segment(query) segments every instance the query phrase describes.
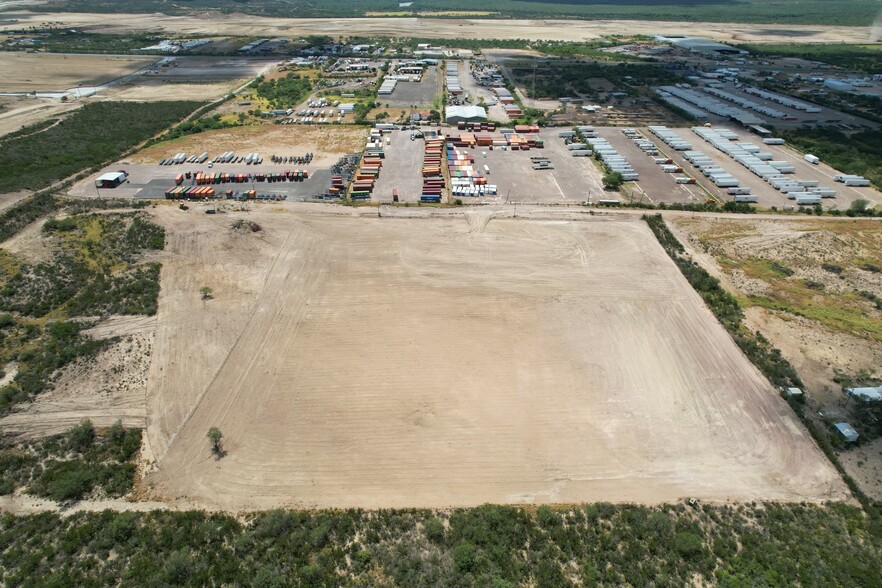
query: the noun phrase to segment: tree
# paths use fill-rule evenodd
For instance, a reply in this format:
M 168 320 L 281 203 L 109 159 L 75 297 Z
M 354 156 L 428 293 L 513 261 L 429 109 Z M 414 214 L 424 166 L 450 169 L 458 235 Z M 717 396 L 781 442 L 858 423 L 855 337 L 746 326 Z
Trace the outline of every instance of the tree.
M 850 211 L 859 212 L 864 212 L 867 208 L 869 204 L 868 200 L 864 199 L 857 199 L 852 202 L 849 208 Z
M 213 292 L 211 288 L 207 286 L 203 286 L 200 290 L 200 292 L 202 300 L 208 300 L 213 298 Z
M 211 427 L 207 433 L 207 437 L 210 441 L 212 446 L 212 452 L 218 457 L 223 457 L 222 440 L 223 436 L 219 428 L 215 427 Z
M 611 190 L 618 190 L 622 185 L 624 181 L 622 174 L 618 172 L 611 172 L 604 175 L 602 179 L 604 189 Z

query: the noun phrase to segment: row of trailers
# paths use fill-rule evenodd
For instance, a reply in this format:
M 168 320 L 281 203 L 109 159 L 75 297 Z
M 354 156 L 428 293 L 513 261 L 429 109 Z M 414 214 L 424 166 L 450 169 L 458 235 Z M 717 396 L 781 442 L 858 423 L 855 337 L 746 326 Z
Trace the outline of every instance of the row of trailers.
M 198 200 L 219 199 L 223 198 L 242 201 L 249 200 L 281 201 L 286 199 L 288 195 L 280 194 L 267 194 L 259 193 L 254 189 L 243 191 L 238 191 L 228 190 L 224 192 L 216 192 L 213 187 L 205 186 L 192 186 L 190 187 L 177 187 L 169 189 L 165 193 L 165 198 L 169 200 Z
M 225 173 L 221 172 L 209 173 L 205 173 L 200 171 L 195 173 L 189 172 L 178 174 L 175 178 L 175 185 L 180 186 L 187 180 L 192 180 L 197 185 L 206 185 L 228 183 L 244 183 L 252 181 L 263 182 L 268 182 L 303 181 L 309 178 L 308 170 L 291 170 L 293 171 L 259 173 L 255 174 L 237 173 Z
M 192 155 L 188 158 L 185 152 L 181 152 L 171 158 L 163 159 L 159 162 L 159 165 L 178 165 L 186 163 L 204 163 L 208 158 L 208 152 L 205 152 L 200 155 Z
M 774 161 L 771 153 L 762 153 L 761 147 L 748 143 L 736 143 L 737 136 L 730 131 L 703 127 L 693 127 L 693 132 L 765 181 L 792 200 L 799 206 L 811 206 L 820 205 L 823 198 L 835 198 L 837 192 L 831 188 L 820 186 L 818 180 L 801 180 L 792 176 L 796 167 L 788 161 Z M 773 138 L 765 138 L 763 144 L 782 144 Z M 736 194 L 736 200 L 746 201 L 743 197 L 739 199 Z

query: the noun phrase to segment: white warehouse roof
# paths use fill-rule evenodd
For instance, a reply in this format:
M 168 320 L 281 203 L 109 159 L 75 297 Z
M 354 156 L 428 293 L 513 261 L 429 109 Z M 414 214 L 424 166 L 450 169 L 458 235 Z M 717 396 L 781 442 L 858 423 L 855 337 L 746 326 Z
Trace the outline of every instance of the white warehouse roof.
M 449 106 L 445 108 L 446 119 L 456 118 L 465 119 L 479 118 L 486 119 L 487 115 L 486 111 L 483 107 L 475 106 Z

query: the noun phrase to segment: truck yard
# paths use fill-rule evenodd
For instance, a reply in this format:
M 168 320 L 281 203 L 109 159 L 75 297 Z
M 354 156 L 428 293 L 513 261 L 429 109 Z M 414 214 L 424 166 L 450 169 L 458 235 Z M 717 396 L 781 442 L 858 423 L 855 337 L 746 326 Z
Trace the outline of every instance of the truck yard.
M 588 142 L 599 141 L 615 150 L 615 170 L 621 162 L 638 175 L 637 181 L 627 181 L 620 191 L 604 190 L 601 180 L 606 170 L 593 156 L 574 156 L 574 150 L 560 135 L 569 133 L 565 127 L 536 128 L 534 133 L 513 133 L 509 130 L 471 131 L 454 127 L 400 127 L 385 124 L 383 130 L 375 130 L 378 171 L 372 182 L 367 201 L 393 203 L 418 203 L 425 178 L 420 172 L 424 143 L 440 129 L 445 141 L 444 161 L 452 157 L 469 159 L 465 178 L 452 178 L 452 170 L 444 169 L 440 203 L 551 203 L 565 204 L 606 201 L 637 202 L 648 204 L 701 204 L 710 198 L 718 203 L 739 200 L 784 210 L 798 206 L 793 200 L 712 145 L 690 128 L 670 128 L 671 135 L 691 146 L 691 150 L 676 150 L 647 128 L 594 127 Z M 219 175 L 213 197 L 222 198 L 249 192 L 278 195 L 279 200 L 305 200 L 325 193 L 331 182 L 331 165 L 346 153 L 337 150 L 344 146 L 352 153 L 362 152 L 367 131 L 343 127 L 278 127 L 250 128 L 205 132 L 198 143 L 194 138 L 149 148 L 131 160 L 109 165 L 71 189 L 74 196 L 95 197 L 94 177 L 124 168 L 129 174 L 128 181 L 116 188 L 101 190 L 101 195 L 147 199 L 163 198 L 169 187 L 195 185 L 195 173 Z M 821 161 L 812 163 L 786 145 L 765 144 L 760 136 L 715 126 L 738 138 L 731 144 L 746 145 L 766 153 L 776 165 L 794 169 L 784 177 L 827 192 L 821 206 L 845 210 L 858 198 L 882 205 L 882 196 L 875 188 L 846 185 L 833 179 L 838 172 Z M 713 164 L 709 171 L 731 177 L 738 188 L 720 187 L 687 157 L 694 151 Z M 308 163 L 295 163 L 294 154 L 316 153 Z M 211 161 L 224 153 L 234 153 L 233 162 L 218 163 Z M 261 154 L 261 161 L 247 162 L 248 154 Z M 208 160 L 198 164 L 191 160 L 205 153 Z M 179 154 L 186 154 L 182 164 L 172 162 Z M 246 175 L 226 181 L 222 174 Z M 272 155 L 291 156 L 291 163 Z M 184 176 L 182 183 L 175 184 L 177 176 Z M 536 139 L 532 148 L 525 143 Z M 333 139 L 345 136 L 343 143 Z

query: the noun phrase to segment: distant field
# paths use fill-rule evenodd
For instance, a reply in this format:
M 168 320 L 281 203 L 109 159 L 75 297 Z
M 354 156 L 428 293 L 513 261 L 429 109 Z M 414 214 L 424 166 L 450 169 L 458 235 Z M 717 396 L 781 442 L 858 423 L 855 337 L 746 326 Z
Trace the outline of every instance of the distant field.
M 155 57 L 140 58 L 136 57 L 45 55 L 41 54 L 0 52 L 0 70 L 3 74 L 0 78 L 0 92 L 62 91 L 82 85 L 88 86 L 102 84 L 129 74 L 156 61 Z
M 191 0 L 184 5 L 168 3 L 164 0 L 138 0 L 122 3 L 112 0 L 57 0 L 32 8 L 36 10 L 64 10 L 90 12 L 159 12 L 179 14 L 195 11 L 215 10 L 274 16 L 323 17 L 349 17 L 380 13 L 410 14 L 414 15 L 435 13 L 439 16 L 453 17 L 466 13 L 477 18 L 492 13 L 514 18 L 566 18 L 658 20 L 803 24 L 870 25 L 881 7 L 876 0 L 780 0 L 774 3 L 763 0 L 743 0 L 736 2 L 725 0 L 551 0 L 487 0 L 478 6 L 468 0 L 421 0 L 407 10 L 400 9 L 398 0 L 375 0 L 369 3 L 358 0 L 331 0 L 313 3 L 281 3 L 268 0 L 253 0 L 246 3 L 235 0 Z M 473 13 L 477 7 L 485 14 Z

